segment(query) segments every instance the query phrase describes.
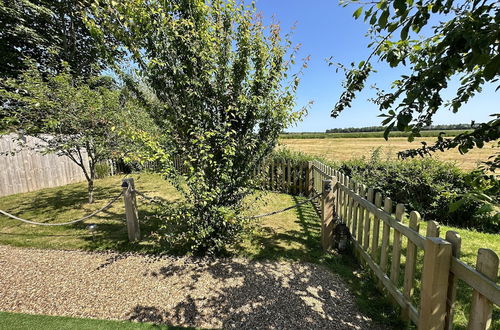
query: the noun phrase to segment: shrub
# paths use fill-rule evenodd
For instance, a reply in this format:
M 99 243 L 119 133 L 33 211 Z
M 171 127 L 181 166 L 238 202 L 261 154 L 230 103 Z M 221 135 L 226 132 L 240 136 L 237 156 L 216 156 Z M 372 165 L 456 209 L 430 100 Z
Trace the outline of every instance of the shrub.
M 439 161 L 431 158 L 425 158 L 406 160 L 389 160 L 381 161 L 375 153 L 369 161 L 362 159 L 343 162 L 339 167 L 341 171 L 350 176 L 356 181 L 361 182 L 381 192 L 395 201 L 406 204 L 408 209 L 417 211 L 427 220 L 435 220 L 441 223 L 463 227 L 472 228 L 483 231 L 496 231 L 500 229 L 498 216 L 489 204 L 476 198 L 471 198 L 470 194 L 473 188 L 468 182 L 473 174 L 464 173 L 452 163 Z M 457 207 L 449 207 L 455 204 Z
M 104 163 L 97 163 L 95 167 L 95 175 L 97 179 L 100 179 L 110 175 L 110 167 L 108 164 Z

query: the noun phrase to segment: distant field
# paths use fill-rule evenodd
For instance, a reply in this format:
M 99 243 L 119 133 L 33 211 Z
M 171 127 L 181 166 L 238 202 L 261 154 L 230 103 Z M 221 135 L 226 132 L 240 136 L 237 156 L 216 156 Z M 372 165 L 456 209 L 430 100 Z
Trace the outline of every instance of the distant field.
M 383 131 L 379 131 L 377 132 L 363 132 L 341 133 L 326 133 L 322 132 L 302 133 L 291 133 L 281 134 L 279 138 L 286 139 L 312 139 L 341 138 L 372 138 L 383 137 Z M 461 133 L 466 132 L 466 130 L 429 130 L 421 132 L 422 137 L 437 137 L 441 132 L 445 132 L 447 136 L 455 136 Z M 410 134 L 408 133 L 398 131 L 390 132 L 390 137 L 406 137 Z
M 393 137 L 386 141 L 380 137 L 378 138 L 346 138 L 324 139 L 281 139 L 280 144 L 287 147 L 292 150 L 299 151 L 315 156 L 319 156 L 332 161 L 339 160 L 341 161 L 364 157 L 368 158 L 375 149 L 381 147 L 381 157 L 395 159 L 398 151 L 419 147 L 421 140 L 431 144 L 436 140 L 432 138 L 419 138 L 410 144 L 405 137 Z M 471 170 L 477 167 L 478 162 L 486 160 L 489 156 L 494 154 L 493 143 L 488 143 L 481 149 L 474 149 L 463 155 L 456 150 L 451 150 L 435 153 L 433 157 L 442 160 L 451 161 L 455 161 L 458 166 L 465 170 Z

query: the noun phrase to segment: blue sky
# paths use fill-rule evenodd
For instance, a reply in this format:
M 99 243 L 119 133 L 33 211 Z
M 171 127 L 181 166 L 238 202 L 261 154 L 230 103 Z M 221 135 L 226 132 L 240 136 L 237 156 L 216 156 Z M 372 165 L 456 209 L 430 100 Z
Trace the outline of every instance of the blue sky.
M 257 11 L 262 13 L 267 23 L 274 16 L 279 22 L 284 33 L 289 32 L 292 26 L 297 22 L 297 27 L 292 36 L 293 44 L 302 44 L 298 58 L 311 57 L 308 67 L 305 71 L 297 95 L 297 107 L 306 105 L 309 100 L 315 101 L 307 117 L 295 127 L 291 127 L 288 131 L 308 132 L 313 131 L 324 131 L 329 128 L 356 127 L 379 125 L 381 120 L 377 117 L 380 113 L 375 105 L 366 100 L 376 94 L 368 88 L 353 102 L 351 109 L 347 109 L 336 119 L 330 117 L 330 112 L 342 91 L 341 83 L 344 77 L 343 72 L 336 73 L 334 68 L 328 66 L 325 60 L 333 55 L 335 61 L 347 64 L 353 61 L 359 62 L 367 57 L 370 51 L 367 47 L 369 40 L 365 35 L 369 27 L 361 20 L 355 20 L 351 15 L 358 6 L 341 7 L 336 0 L 256 0 Z M 489 114 L 499 112 L 500 94 L 495 92 L 493 86 L 488 86 L 456 114 L 444 109 L 435 116 L 434 124 L 468 123 L 472 120 L 483 122 L 489 120 Z M 376 67 L 380 71 L 370 78 L 367 87 L 375 83 L 380 87 L 385 88 L 403 71 L 391 69 L 381 64 Z M 457 86 L 457 82 L 450 84 Z

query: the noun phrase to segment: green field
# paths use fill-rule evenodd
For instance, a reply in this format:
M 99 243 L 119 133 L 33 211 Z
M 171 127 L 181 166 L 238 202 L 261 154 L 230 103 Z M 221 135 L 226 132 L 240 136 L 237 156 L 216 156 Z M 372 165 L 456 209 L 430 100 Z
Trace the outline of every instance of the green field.
M 377 131 L 375 132 L 361 132 L 339 133 L 312 132 L 308 133 L 286 133 L 280 134 L 280 139 L 317 139 L 340 138 L 383 138 L 384 132 L 382 131 Z M 421 137 L 437 137 L 440 133 L 444 132 L 446 137 L 452 137 L 465 132 L 468 130 L 425 130 L 420 132 Z M 394 131 L 390 133 L 389 137 L 408 137 L 410 133 L 397 131 Z

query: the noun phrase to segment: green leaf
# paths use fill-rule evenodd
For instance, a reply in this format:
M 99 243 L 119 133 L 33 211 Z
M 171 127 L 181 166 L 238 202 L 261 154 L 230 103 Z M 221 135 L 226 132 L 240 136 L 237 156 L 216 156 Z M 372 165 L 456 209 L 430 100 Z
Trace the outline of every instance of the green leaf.
M 401 40 L 406 40 L 408 37 L 409 29 L 411 25 L 410 23 L 409 23 L 405 25 L 401 31 L 401 32 L 400 36 Z
M 359 18 L 363 10 L 363 7 L 359 7 L 353 14 L 353 18 L 354 16 L 357 20 Z
M 392 128 L 393 128 L 395 124 L 393 121 L 385 130 L 383 135 L 385 140 L 387 141 Z
M 500 54 L 497 54 L 484 68 L 484 78 L 488 81 L 492 79 L 497 75 L 500 73 Z
M 389 10 L 387 9 L 381 14 L 378 21 L 378 25 L 382 28 L 385 28 L 387 24 L 389 14 Z

